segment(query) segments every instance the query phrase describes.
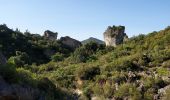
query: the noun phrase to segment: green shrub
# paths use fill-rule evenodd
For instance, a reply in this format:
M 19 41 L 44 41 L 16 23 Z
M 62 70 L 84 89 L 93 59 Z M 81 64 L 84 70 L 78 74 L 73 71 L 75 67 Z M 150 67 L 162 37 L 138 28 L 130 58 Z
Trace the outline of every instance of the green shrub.
M 64 59 L 64 58 L 63 54 L 59 53 L 57 53 L 51 57 L 52 61 L 56 62 L 61 61 Z
M 49 79 L 53 81 L 52 82 L 56 83 L 58 86 L 68 88 L 74 88 L 75 86 L 75 81 L 74 83 L 75 79 L 75 77 L 76 76 L 72 75 L 73 74 L 69 72 L 71 71 L 64 68 L 61 68 L 57 70 L 44 75 L 46 78 L 48 76 Z
M 102 50 L 105 48 L 101 46 L 94 42 L 89 42 L 91 43 L 88 43 L 77 49 L 75 51 L 72 55 L 71 57 L 72 61 L 72 62 L 77 63 L 86 62 L 87 61 L 96 60 L 95 56 L 93 56 L 94 53 L 95 55 L 97 51 Z
M 92 80 L 95 76 L 100 74 L 100 68 L 97 66 L 93 67 L 81 67 L 79 68 L 77 73 L 79 74 L 77 75 L 81 78 L 79 79 L 86 80 Z
M 30 59 L 28 55 L 24 52 L 16 51 L 16 56 L 13 56 L 8 59 L 8 63 L 10 63 L 16 65 L 18 67 L 22 67 L 26 64 L 30 64 Z
M 141 98 L 141 94 L 140 93 L 137 89 L 133 84 L 126 83 L 121 85 L 120 85 L 119 89 L 115 92 L 115 97 L 118 98 L 122 98 L 122 99 L 126 97 L 130 98 L 128 99 L 137 100 L 143 100 Z
M 73 54 L 71 58 L 72 62 L 76 63 L 85 62 L 86 62 L 87 58 L 88 57 L 89 57 L 88 53 L 87 53 L 85 48 L 83 47 L 81 48 L 76 49 L 76 50 Z
M 0 75 L 7 81 L 11 83 L 19 81 L 18 80 L 18 76 L 14 65 L 10 64 L 6 64 L 8 65 L 0 65 Z
M 121 83 L 126 82 L 127 73 L 120 72 L 114 71 L 116 72 L 112 72 L 111 77 L 110 77 L 113 82 L 117 83 Z
M 153 100 L 154 98 L 155 92 L 153 88 L 151 88 L 147 90 L 144 94 L 144 100 Z
M 135 71 L 133 70 L 138 71 L 140 69 L 139 66 L 138 66 L 133 62 L 137 59 L 135 57 L 137 56 L 132 55 L 134 56 L 127 56 L 119 58 L 116 59 L 107 65 L 106 64 L 106 69 L 104 70 L 109 71 L 123 71 L 121 70 L 126 71 Z
M 141 79 L 144 81 L 144 85 L 145 89 L 153 88 L 157 89 L 162 88 L 167 85 L 166 84 L 161 78 L 148 77 L 148 78 Z
M 47 91 L 51 90 L 49 91 L 53 90 L 54 91 L 56 87 L 48 78 L 40 78 L 38 81 L 38 88 L 47 92 Z
M 103 83 L 96 83 L 95 86 L 92 87 L 94 94 L 100 97 L 102 96 L 106 98 L 110 98 L 114 96 L 113 95 L 115 91 L 114 83 L 113 85 L 108 81 L 107 81 Z
M 36 87 L 37 85 L 36 77 L 37 79 L 36 74 L 31 73 L 29 70 L 27 70 L 23 69 L 25 68 L 17 68 L 17 72 L 19 80 L 19 83 L 22 84 L 26 84 Z
M 49 72 L 47 71 L 52 71 L 56 69 L 57 68 L 58 68 L 56 63 L 52 62 L 48 62 L 50 63 L 40 65 L 39 67 L 38 65 L 39 69 L 40 74 L 41 73 L 46 71 Z
M 166 68 L 161 67 L 157 69 L 158 75 L 163 76 L 169 76 L 170 74 L 169 70 Z

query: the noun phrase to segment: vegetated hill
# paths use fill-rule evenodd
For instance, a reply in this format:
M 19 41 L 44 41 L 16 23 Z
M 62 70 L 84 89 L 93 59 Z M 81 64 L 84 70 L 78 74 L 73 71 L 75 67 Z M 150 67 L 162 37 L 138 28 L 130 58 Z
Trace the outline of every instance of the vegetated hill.
M 23 33 L 21 32 L 17 29 L 15 31 L 11 29 L 10 29 L 5 25 L 0 25 L 0 48 L 5 56 L 8 58 L 12 57 L 11 58 L 11 60 L 23 60 L 20 62 L 15 62 L 18 63 L 20 65 L 36 63 L 34 64 L 41 64 L 49 62 L 51 60 L 51 56 L 55 54 L 55 53 L 59 53 L 66 57 L 74 50 L 71 50 L 66 46 L 62 44 L 59 40 L 53 40 L 53 41 L 44 37 L 45 36 L 41 36 L 38 34 L 31 34 L 31 33 L 27 31 Z
M 91 42 L 95 42 L 99 44 L 105 44 L 104 41 L 100 40 L 96 38 L 91 37 L 87 39 L 82 41 L 82 44 L 86 44 Z
M 127 41 L 121 44 L 114 48 L 112 47 L 103 47 L 99 45 L 92 42 L 89 44 L 84 45 L 76 50 L 72 55 L 63 61 L 59 62 L 51 62 L 45 65 L 39 66 L 41 74 L 44 76 L 50 76 L 50 80 L 62 87 L 73 90 L 77 93 L 81 95 L 79 99 L 89 99 L 96 98 L 105 100 L 109 98 L 118 100 L 128 98 L 126 99 L 143 100 L 151 100 L 160 98 L 163 99 L 168 100 L 170 83 L 169 75 L 170 75 L 169 69 L 170 63 L 170 27 L 165 29 L 158 32 L 153 32 L 146 35 L 141 34 L 137 36 L 131 38 Z M 51 68 L 53 70 L 47 70 Z
M 112 99 L 120 100 L 124 99 L 143 100 L 160 100 L 158 99 L 168 100 L 170 92 L 170 78 L 169 80 L 170 73 L 169 69 L 170 65 L 170 27 L 167 28 L 158 32 L 153 32 L 146 35 L 141 34 L 137 36 L 131 38 L 127 41 L 121 44 L 116 47 L 106 47 L 93 42 L 88 43 L 78 48 L 68 57 L 64 59 L 62 55 L 58 53 L 54 55 L 52 61 L 46 64 L 42 64 L 38 66 L 34 65 L 36 64 L 30 65 L 20 66 L 19 68 L 10 60 L 8 60 L 8 63 L 13 64 L 13 68 L 12 65 L 8 65 L 8 67 L 0 67 L 0 76 L 8 83 L 12 83 L 19 84 L 26 84 L 26 86 L 37 88 L 39 92 L 44 94 L 48 100 L 54 100 L 58 99 L 60 100 L 67 99 L 82 100 L 95 99 L 99 100 Z M 19 92 L 14 92 L 17 97 Z M 33 97 L 33 95 L 29 97 Z

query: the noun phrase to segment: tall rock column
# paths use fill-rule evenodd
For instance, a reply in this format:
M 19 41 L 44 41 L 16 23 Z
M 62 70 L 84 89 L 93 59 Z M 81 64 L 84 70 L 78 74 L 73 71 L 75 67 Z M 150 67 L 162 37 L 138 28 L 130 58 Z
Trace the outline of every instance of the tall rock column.
M 106 46 L 114 46 L 115 47 L 119 44 L 123 43 L 123 42 L 127 37 L 126 33 L 125 32 L 125 27 L 123 26 L 113 26 L 111 27 L 110 25 L 104 33 L 104 39 Z

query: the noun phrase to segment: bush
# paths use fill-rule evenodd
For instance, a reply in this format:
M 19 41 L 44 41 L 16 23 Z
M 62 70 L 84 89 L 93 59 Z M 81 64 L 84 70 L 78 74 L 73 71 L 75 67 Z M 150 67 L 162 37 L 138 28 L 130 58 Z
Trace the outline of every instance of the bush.
M 108 81 L 106 81 L 106 82 L 102 84 L 98 83 L 94 85 L 96 86 L 92 87 L 94 94 L 100 97 L 102 96 L 106 98 L 110 98 L 114 96 L 113 95 L 115 91 L 114 83 L 113 85 Z
M 48 62 L 50 63 L 39 65 L 41 66 L 37 66 L 39 67 L 39 71 L 37 71 L 41 73 L 46 71 L 48 71 L 46 72 L 55 70 L 56 67 L 57 69 L 57 64 L 54 62 Z
M 121 98 L 122 99 L 128 97 L 128 99 L 137 100 L 141 100 L 141 95 L 139 91 L 137 89 L 133 84 L 132 84 L 127 83 L 120 85 L 119 89 L 115 92 L 115 97 L 117 98 Z
M 139 66 L 138 66 L 133 62 L 136 60 L 135 56 L 128 56 L 124 57 L 118 58 L 113 61 L 107 65 L 106 64 L 106 69 L 104 70 L 109 71 L 123 71 L 121 70 L 126 71 L 138 71 L 140 69 Z
M 100 74 L 100 68 L 97 66 L 93 67 L 82 67 L 78 69 L 78 76 L 81 78 L 79 79 L 86 80 L 92 80 L 95 76 Z
M 56 87 L 48 78 L 40 78 L 38 82 L 38 88 L 42 90 L 47 92 L 49 90 L 53 90 L 54 91 Z
M 26 64 L 30 64 L 30 59 L 28 55 L 24 52 L 16 51 L 16 56 L 13 56 L 8 59 L 8 63 L 11 63 L 17 66 L 18 67 L 22 67 Z
M 52 79 L 52 82 L 56 83 L 58 86 L 66 88 L 74 88 L 75 86 L 75 81 L 74 83 L 75 79 L 75 76 L 71 74 L 73 73 L 70 73 L 70 70 L 63 68 L 59 68 L 59 69 L 48 74 L 45 74 L 45 77 L 49 76 L 48 77 L 51 81 Z
M 19 81 L 18 80 L 18 76 L 14 65 L 10 64 L 6 64 L 8 65 L 0 65 L 0 74 L 6 81 L 11 83 Z
M 144 81 L 144 85 L 145 89 L 153 88 L 156 89 L 162 88 L 167 85 L 166 84 L 161 78 L 155 78 L 151 77 L 153 78 L 149 77 L 148 78 L 144 78 L 143 81 Z
M 87 58 L 89 57 L 88 53 L 87 53 L 85 48 L 83 47 L 77 49 L 76 50 L 73 54 L 71 58 L 71 60 L 75 63 L 86 62 Z
M 103 47 L 103 46 L 96 44 L 98 43 L 93 42 L 89 42 L 91 43 L 88 43 L 77 49 L 75 51 L 72 55 L 71 60 L 72 58 L 72 62 L 77 63 L 79 63 L 89 61 L 96 60 L 95 56 L 93 56 L 94 53 L 95 55 L 97 51 L 102 50 L 106 47 Z
M 31 86 L 36 87 L 37 85 L 36 76 L 37 75 L 32 73 L 28 70 L 23 69 L 25 68 L 17 68 L 17 72 L 20 85 L 21 84 L 27 84 Z
M 52 61 L 56 62 L 61 61 L 64 59 L 64 58 L 63 54 L 59 53 L 57 53 L 51 57 Z
M 144 100 L 153 100 L 154 99 L 155 91 L 153 88 L 151 88 L 147 90 L 144 94 Z
M 167 68 L 163 68 L 161 67 L 157 69 L 158 75 L 162 76 L 166 76 L 170 75 L 170 73 L 168 69 Z
M 112 72 L 112 74 L 111 79 L 116 83 L 120 83 L 118 84 L 125 82 L 126 82 L 127 73 L 120 72 L 114 71 L 116 72 Z

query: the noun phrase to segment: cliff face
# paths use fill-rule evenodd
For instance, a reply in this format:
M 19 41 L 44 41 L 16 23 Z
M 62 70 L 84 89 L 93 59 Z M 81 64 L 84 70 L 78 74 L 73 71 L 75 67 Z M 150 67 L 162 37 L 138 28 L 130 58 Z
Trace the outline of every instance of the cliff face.
M 126 33 L 125 32 L 125 27 L 123 26 L 113 26 L 111 27 L 110 25 L 104 33 L 104 40 L 106 44 L 106 46 L 114 46 L 115 47 L 119 44 L 123 43 L 123 42 L 127 37 Z
M 0 75 L 0 100 L 45 100 L 44 94 L 43 96 L 38 89 L 35 89 L 31 87 L 25 85 L 25 86 L 20 85 L 16 84 L 11 84 L 7 83 Z

